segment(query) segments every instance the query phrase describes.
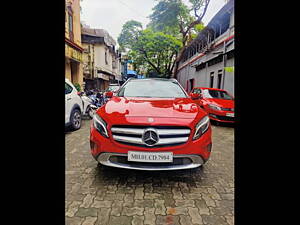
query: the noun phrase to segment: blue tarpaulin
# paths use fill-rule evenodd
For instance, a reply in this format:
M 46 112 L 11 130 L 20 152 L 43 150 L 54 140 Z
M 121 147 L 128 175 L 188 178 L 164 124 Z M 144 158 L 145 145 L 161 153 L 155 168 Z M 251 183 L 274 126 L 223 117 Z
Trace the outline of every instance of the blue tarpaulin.
M 136 71 L 131 70 L 127 70 L 127 76 L 128 74 L 133 75 L 137 75 Z

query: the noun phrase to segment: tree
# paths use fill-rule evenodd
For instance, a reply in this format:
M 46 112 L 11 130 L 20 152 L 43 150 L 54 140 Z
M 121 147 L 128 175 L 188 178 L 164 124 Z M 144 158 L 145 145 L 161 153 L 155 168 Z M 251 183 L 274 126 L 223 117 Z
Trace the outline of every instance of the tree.
M 175 65 L 175 59 L 181 47 L 181 42 L 174 37 L 170 35 L 159 32 L 155 32 L 150 29 L 145 29 L 141 34 L 137 42 L 132 46 L 132 50 L 136 53 L 138 60 L 148 63 L 148 71 L 152 69 L 161 76 L 164 77 L 170 78 Z
M 117 40 L 120 46 L 120 50 L 123 52 L 124 52 L 131 48 L 138 39 L 143 29 L 142 25 L 140 22 L 133 20 L 129 20 L 131 21 L 128 21 L 123 25 L 121 33 L 118 38 L 118 40 Z
M 176 78 L 177 74 L 178 65 L 189 42 L 195 35 L 199 29 L 204 28 L 202 20 L 205 14 L 210 1 L 211 0 L 189 0 L 191 6 L 190 8 L 181 1 L 183 0 L 160 0 L 157 5 L 153 8 L 153 12 L 150 16 L 150 22 L 149 26 L 153 27 L 155 30 L 169 32 L 178 32 L 180 35 L 180 39 L 182 44 L 182 48 L 177 56 L 176 61 L 176 65 L 174 73 L 174 77 Z
M 138 71 L 142 68 L 146 68 L 147 72 L 154 71 L 158 74 L 163 77 L 171 77 L 175 64 L 175 60 L 178 53 L 181 47 L 181 42 L 175 37 L 169 34 L 154 31 L 150 28 L 143 30 L 140 22 L 134 21 L 127 21 L 123 26 L 121 33 L 118 38 L 118 42 L 120 47 L 123 51 L 127 52 L 128 57 L 133 60 L 135 69 Z

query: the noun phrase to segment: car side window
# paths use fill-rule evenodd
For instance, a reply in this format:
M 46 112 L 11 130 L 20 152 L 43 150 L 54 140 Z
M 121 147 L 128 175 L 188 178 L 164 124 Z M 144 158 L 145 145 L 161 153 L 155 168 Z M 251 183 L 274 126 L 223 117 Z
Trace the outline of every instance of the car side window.
M 73 88 L 69 85 L 66 83 L 65 84 L 65 94 L 68 94 L 72 92 Z

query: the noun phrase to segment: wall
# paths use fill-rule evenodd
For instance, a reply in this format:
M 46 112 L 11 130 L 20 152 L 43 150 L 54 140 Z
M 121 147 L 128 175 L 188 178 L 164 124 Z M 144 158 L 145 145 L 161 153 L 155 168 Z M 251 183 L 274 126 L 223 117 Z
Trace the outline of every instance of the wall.
M 187 86 L 187 81 L 194 78 L 194 87 L 210 87 L 210 73 L 214 71 L 214 83 L 213 87 L 217 89 L 218 79 L 218 71 L 222 70 L 223 75 L 222 76 L 221 89 L 225 89 L 233 95 L 234 95 L 234 72 L 226 72 L 224 69 L 224 61 L 218 63 L 207 67 L 200 70 L 201 71 L 196 71 L 195 66 L 203 62 L 207 62 L 214 57 L 216 57 L 218 52 L 222 53 L 224 50 L 224 44 L 220 44 L 220 45 L 213 49 L 209 52 L 203 55 L 202 53 L 198 53 L 184 62 L 182 61 L 180 62 L 179 67 L 178 80 L 184 88 L 188 91 L 190 91 L 190 87 Z M 232 13 L 231 17 L 229 29 L 215 40 L 214 41 L 215 44 L 220 42 L 234 35 L 234 16 Z M 226 41 L 226 53 L 234 49 L 234 37 Z M 234 66 L 234 56 L 233 58 L 226 60 L 226 67 Z
M 73 21 L 73 38 L 74 38 L 72 42 L 82 48 L 81 43 L 81 34 L 80 13 L 80 0 L 66 0 L 65 17 L 65 37 L 70 40 L 69 29 L 68 23 L 69 25 L 68 9 L 67 7 L 70 3 L 73 13 L 72 12 Z M 65 72 L 65 77 L 69 79 L 71 82 L 73 79 L 73 83 L 77 83 L 80 84 L 81 88 L 83 88 L 83 63 L 77 63 L 74 61 L 72 61 L 73 66 L 76 67 L 75 73 L 73 70 L 71 75 L 71 71 L 71 61 L 72 60 L 68 59 L 73 57 L 71 56 L 66 53 Z M 73 53 L 78 53 L 80 57 L 78 58 L 82 58 L 82 54 L 81 50 L 74 48 L 75 47 L 66 43 L 66 49 L 71 48 L 72 52 Z
M 226 90 L 234 96 L 234 72 L 225 72 L 225 82 L 224 89 Z M 234 58 L 227 60 L 226 65 L 226 66 L 231 67 L 229 66 L 234 66 Z
M 71 80 L 71 75 L 70 60 L 69 59 L 65 59 L 65 78 L 69 79 L 70 82 Z
M 113 74 L 112 61 L 112 55 L 109 51 L 108 47 L 107 47 L 103 44 L 96 44 L 95 47 L 95 67 L 96 67 L 111 74 Z M 105 50 L 107 53 L 107 63 L 109 64 L 106 64 L 105 59 Z
M 181 84 L 187 91 L 190 91 L 190 88 L 187 90 L 187 81 L 191 79 L 194 79 L 194 87 L 210 87 L 210 73 L 214 71 L 214 79 L 213 88 L 218 88 L 218 71 L 221 70 L 223 75 L 222 76 L 221 89 L 224 89 L 234 95 L 234 72 L 228 72 L 224 71 L 224 63 L 223 61 L 216 64 L 207 67 L 200 70 L 201 71 L 196 71 L 196 68 L 190 65 L 187 66 L 180 70 L 178 74 L 178 80 Z M 230 58 L 232 59 L 226 60 L 226 67 L 234 66 L 234 58 Z M 223 81 L 224 83 L 224 88 L 223 87 Z
M 80 14 L 80 0 L 66 0 L 66 3 L 72 3 L 73 17 L 73 27 L 74 43 L 80 46 L 81 46 L 81 33 Z M 65 30 L 65 35 L 69 40 L 70 38 L 69 33 L 69 29 L 68 22 L 69 24 L 68 18 L 69 20 L 68 14 L 67 8 L 66 7 L 66 11 Z

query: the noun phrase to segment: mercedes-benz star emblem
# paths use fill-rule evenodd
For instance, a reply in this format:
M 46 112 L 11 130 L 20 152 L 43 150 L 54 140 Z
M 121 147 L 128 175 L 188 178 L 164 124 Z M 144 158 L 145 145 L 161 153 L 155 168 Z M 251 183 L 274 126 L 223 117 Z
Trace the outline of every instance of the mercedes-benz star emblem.
M 159 140 L 159 137 L 156 130 L 153 128 L 149 128 L 145 130 L 142 137 L 143 142 L 148 146 L 152 146 L 156 144 Z

